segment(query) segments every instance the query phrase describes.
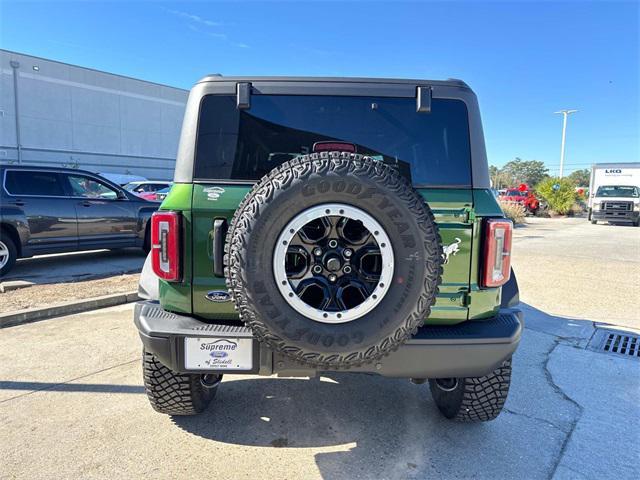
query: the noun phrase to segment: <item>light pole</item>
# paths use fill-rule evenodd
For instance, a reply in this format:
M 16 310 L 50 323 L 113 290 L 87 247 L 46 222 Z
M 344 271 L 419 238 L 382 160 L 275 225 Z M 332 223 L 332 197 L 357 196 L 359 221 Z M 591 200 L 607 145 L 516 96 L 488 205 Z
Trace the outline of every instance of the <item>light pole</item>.
M 572 114 L 577 112 L 579 110 L 568 110 L 564 110 L 556 111 L 555 114 L 563 114 L 563 123 L 562 134 L 561 149 L 560 168 L 559 177 L 562 178 L 563 176 L 563 170 L 565 154 L 565 145 L 566 133 L 567 119 L 568 115 Z

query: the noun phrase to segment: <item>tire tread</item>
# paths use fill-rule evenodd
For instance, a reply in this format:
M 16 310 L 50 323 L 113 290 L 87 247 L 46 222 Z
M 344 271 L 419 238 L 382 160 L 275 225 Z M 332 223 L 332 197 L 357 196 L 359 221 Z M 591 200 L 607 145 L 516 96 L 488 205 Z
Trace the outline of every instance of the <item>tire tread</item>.
M 434 215 L 424 200 L 406 180 L 392 167 L 363 155 L 344 152 L 322 152 L 299 156 L 275 168 L 261 179 L 244 198 L 233 215 L 225 242 L 225 272 L 226 284 L 241 319 L 253 332 L 257 339 L 276 351 L 284 354 L 300 363 L 318 367 L 335 368 L 347 368 L 373 362 L 394 351 L 416 332 L 430 313 L 431 308 L 435 302 L 441 280 L 443 263 L 441 241 Z M 391 192 L 404 202 L 415 217 L 423 238 L 427 255 L 425 275 L 423 282 L 424 287 L 413 310 L 391 335 L 381 339 L 374 345 L 361 350 L 342 354 L 325 354 L 306 350 L 295 345 L 288 344 L 286 340 L 272 332 L 256 312 L 256 303 L 247 292 L 248 281 L 244 268 L 248 236 L 262 209 L 278 192 L 296 182 L 304 182 L 308 177 L 328 173 L 372 178 L 379 187 Z
M 446 417 L 459 422 L 481 422 L 490 421 L 496 418 L 502 410 L 507 398 L 511 381 L 512 367 L 511 358 L 503 362 L 497 369 L 485 376 L 460 378 L 458 388 L 453 392 L 444 392 L 436 385 L 434 380 L 429 380 L 432 395 L 438 407 Z
M 215 394 L 215 389 L 206 389 L 200 384 L 199 375 L 187 374 L 181 374 L 174 372 L 161 363 L 156 356 L 143 350 L 143 376 L 145 391 L 152 406 L 157 412 L 172 415 L 192 415 L 200 413 L 207 407 Z

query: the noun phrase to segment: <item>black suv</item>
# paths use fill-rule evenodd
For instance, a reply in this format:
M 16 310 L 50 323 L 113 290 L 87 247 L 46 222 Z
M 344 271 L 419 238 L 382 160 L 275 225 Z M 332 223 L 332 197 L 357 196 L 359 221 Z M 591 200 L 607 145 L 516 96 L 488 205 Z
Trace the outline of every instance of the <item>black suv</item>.
M 148 222 L 153 212 L 157 210 L 157 205 L 142 199 L 101 177 L 86 171 L 75 169 L 5 165 L 0 165 L 0 276 L 6 274 L 13 266 L 17 258 L 29 257 L 34 255 L 107 248 L 140 247 L 149 250 L 149 235 Z

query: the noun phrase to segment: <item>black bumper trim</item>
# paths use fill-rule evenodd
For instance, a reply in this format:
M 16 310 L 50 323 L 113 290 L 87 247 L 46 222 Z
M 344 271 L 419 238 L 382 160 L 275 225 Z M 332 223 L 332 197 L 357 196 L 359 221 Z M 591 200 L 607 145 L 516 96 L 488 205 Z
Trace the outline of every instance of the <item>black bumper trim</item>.
M 633 222 L 637 221 L 640 217 L 640 211 L 612 211 L 592 210 L 592 220 L 607 221 Z
M 487 374 L 496 368 L 516 350 L 523 328 L 522 312 L 515 309 L 503 309 L 494 318 L 467 322 L 450 326 L 426 326 L 419 329 L 418 333 L 396 351 L 372 364 L 352 368 L 348 371 L 374 373 L 391 377 L 429 378 L 479 376 Z M 135 305 L 134 321 L 146 350 L 157 356 L 160 362 L 176 372 L 203 373 L 224 373 L 224 371 L 187 371 L 184 367 L 184 337 L 253 338 L 251 330 L 244 326 L 206 323 L 197 319 L 164 311 L 157 302 L 143 301 Z M 316 369 L 301 365 L 286 356 L 272 351 L 254 339 L 254 367 L 250 370 L 226 372 L 231 374 L 292 375 L 315 375 Z

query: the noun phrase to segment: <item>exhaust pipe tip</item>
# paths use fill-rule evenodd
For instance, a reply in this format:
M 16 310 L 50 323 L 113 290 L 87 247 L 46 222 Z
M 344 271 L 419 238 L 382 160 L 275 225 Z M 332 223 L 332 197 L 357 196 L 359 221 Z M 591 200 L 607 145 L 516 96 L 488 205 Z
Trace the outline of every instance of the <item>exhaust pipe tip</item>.
M 209 389 L 217 387 L 220 382 L 221 382 L 222 376 L 221 374 L 205 374 L 200 376 L 200 382 L 203 387 Z

